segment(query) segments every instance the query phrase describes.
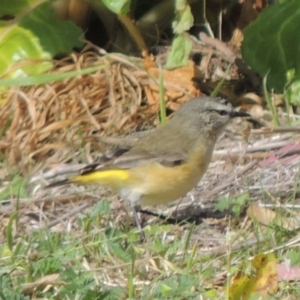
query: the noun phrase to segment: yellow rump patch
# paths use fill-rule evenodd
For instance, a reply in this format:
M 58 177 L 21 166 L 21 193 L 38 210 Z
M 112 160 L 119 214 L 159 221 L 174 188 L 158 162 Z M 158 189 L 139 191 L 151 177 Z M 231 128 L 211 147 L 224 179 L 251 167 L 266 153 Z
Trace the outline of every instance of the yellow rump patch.
M 130 178 L 128 170 L 118 169 L 111 169 L 109 170 L 101 170 L 82 175 L 77 176 L 70 179 L 71 182 L 82 183 L 98 184 L 105 185 L 120 185 L 117 183 L 125 182 Z

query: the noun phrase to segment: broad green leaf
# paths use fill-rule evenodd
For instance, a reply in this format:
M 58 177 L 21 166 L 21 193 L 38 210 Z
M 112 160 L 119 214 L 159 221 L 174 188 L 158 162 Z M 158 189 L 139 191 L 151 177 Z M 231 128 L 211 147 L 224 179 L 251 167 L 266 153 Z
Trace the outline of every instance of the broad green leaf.
M 36 7 L 22 18 L 19 25 L 32 31 L 39 39 L 41 45 L 45 51 L 49 52 L 53 56 L 60 54 L 65 54 L 70 52 L 73 47 L 80 47 L 83 45 L 80 41 L 80 38 L 83 34 L 82 30 L 71 21 L 63 21 L 56 19 L 53 8 L 50 2 L 46 2 Z
M 300 75 L 300 64 L 299 60 L 300 44 L 299 26 L 300 14 L 300 0 L 289 0 L 282 3 L 277 3 L 267 8 L 260 13 L 259 17 L 248 26 L 244 31 L 244 40 L 242 46 L 242 56 L 246 63 L 263 77 L 269 72 L 268 77 L 268 88 L 273 89 L 277 92 L 282 92 L 287 81 L 288 74 L 292 72 Z
M 32 4 L 36 3 L 38 1 L 36 0 L 13 0 L 13 2 L 8 0 L 0 0 L 0 18 L 4 16 L 13 16 L 17 15 L 27 8 Z M 41 1 L 38 2 L 41 3 Z
M 181 34 L 183 35 L 176 36 L 173 41 L 172 46 L 171 52 L 168 55 L 168 57 L 167 62 L 165 67 L 168 69 L 173 69 L 182 66 L 186 66 L 188 63 L 189 54 L 191 50 L 192 46 L 192 43 L 190 39 L 187 35 Z
M 30 75 L 37 75 L 49 70 L 52 66 L 52 57 L 70 52 L 75 47 L 79 47 L 83 44 L 79 41 L 82 34 L 82 30 L 70 21 L 61 21 L 56 19 L 53 8 L 50 1 L 36 0 L 14 0 L 13 5 L 10 1 L 4 0 L 0 0 L 0 16 L 9 16 L 0 21 L 0 76 L 7 79 L 16 78 L 21 79 Z
M 102 0 L 102 3 L 110 10 L 116 14 L 125 15 L 127 15 L 130 9 L 131 1 L 132 0 Z
M 16 26 L 7 31 L 6 28 L 0 28 L 0 75 L 5 74 L 5 78 L 14 78 L 26 76 L 30 74 L 32 75 L 39 74 L 49 69 L 52 65 L 50 61 L 51 55 L 43 50 L 40 45 L 37 37 L 33 35 L 31 31 L 18 26 Z M 27 60 L 35 60 L 35 62 L 24 64 L 20 64 Z M 39 60 L 44 60 L 39 63 L 36 63 Z

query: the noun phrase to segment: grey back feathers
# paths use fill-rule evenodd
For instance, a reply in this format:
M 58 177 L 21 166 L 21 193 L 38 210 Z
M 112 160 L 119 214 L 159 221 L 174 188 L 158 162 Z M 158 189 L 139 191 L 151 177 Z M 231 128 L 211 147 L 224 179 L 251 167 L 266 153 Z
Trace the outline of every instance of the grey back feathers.
M 140 158 L 147 157 L 165 165 L 167 165 L 185 161 L 189 153 L 197 144 L 202 143 L 213 149 L 215 143 L 218 137 L 226 126 L 235 115 L 235 111 L 230 103 L 224 99 L 210 97 L 206 96 L 207 97 L 195 98 L 184 103 L 168 123 L 158 128 L 137 141 L 133 148 L 115 161 L 116 164 L 132 159 L 136 161 Z
M 99 167 L 102 168 L 131 168 L 147 164 L 153 161 L 166 166 L 171 166 L 180 164 L 185 162 L 191 151 L 200 146 L 205 148 L 210 153 L 212 152 L 217 139 L 231 119 L 239 115 L 233 108 L 231 104 L 224 99 L 206 96 L 199 98 L 195 98 L 183 104 L 170 121 L 147 134 L 137 141 L 132 148 L 120 156 Z M 98 168 L 95 163 L 91 170 L 87 167 L 87 173 Z

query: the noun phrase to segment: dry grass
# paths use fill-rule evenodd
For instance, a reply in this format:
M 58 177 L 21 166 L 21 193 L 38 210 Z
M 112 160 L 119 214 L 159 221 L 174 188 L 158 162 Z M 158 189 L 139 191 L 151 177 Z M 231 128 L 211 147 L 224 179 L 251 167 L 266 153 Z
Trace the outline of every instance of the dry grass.
M 7 163 L 12 167 L 17 166 L 19 171 L 24 175 L 28 175 L 28 167 L 39 169 L 44 164 L 49 165 L 71 159 L 81 147 L 89 156 L 92 151 L 103 151 L 94 135 L 111 135 L 130 132 L 139 127 L 153 123 L 159 108 L 157 103 L 158 91 L 156 85 L 143 66 L 143 60 L 132 58 L 131 61 L 122 56 L 115 55 L 99 56 L 96 49 L 88 49 L 79 55 L 74 54 L 67 58 L 56 62 L 56 66 L 52 72 L 59 73 L 81 69 L 86 67 L 104 64 L 106 67 L 102 70 L 89 75 L 79 76 L 54 83 L 34 86 L 26 88 L 11 88 L 7 93 L 7 99 L 0 111 L 0 126 L 3 130 L 0 145 L 0 150 L 3 154 Z M 182 98 L 188 99 L 191 95 L 179 85 L 171 88 L 178 91 L 176 99 L 169 99 L 168 107 L 171 102 L 180 102 Z M 146 99 L 145 88 L 152 97 L 152 104 Z

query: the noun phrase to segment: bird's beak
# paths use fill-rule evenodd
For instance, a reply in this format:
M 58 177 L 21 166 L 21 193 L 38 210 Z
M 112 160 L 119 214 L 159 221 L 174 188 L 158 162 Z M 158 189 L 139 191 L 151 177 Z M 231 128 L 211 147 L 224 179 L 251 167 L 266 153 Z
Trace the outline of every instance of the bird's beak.
M 232 118 L 241 117 L 248 117 L 251 115 L 245 112 L 237 111 L 233 111 L 232 116 L 231 114 Z

